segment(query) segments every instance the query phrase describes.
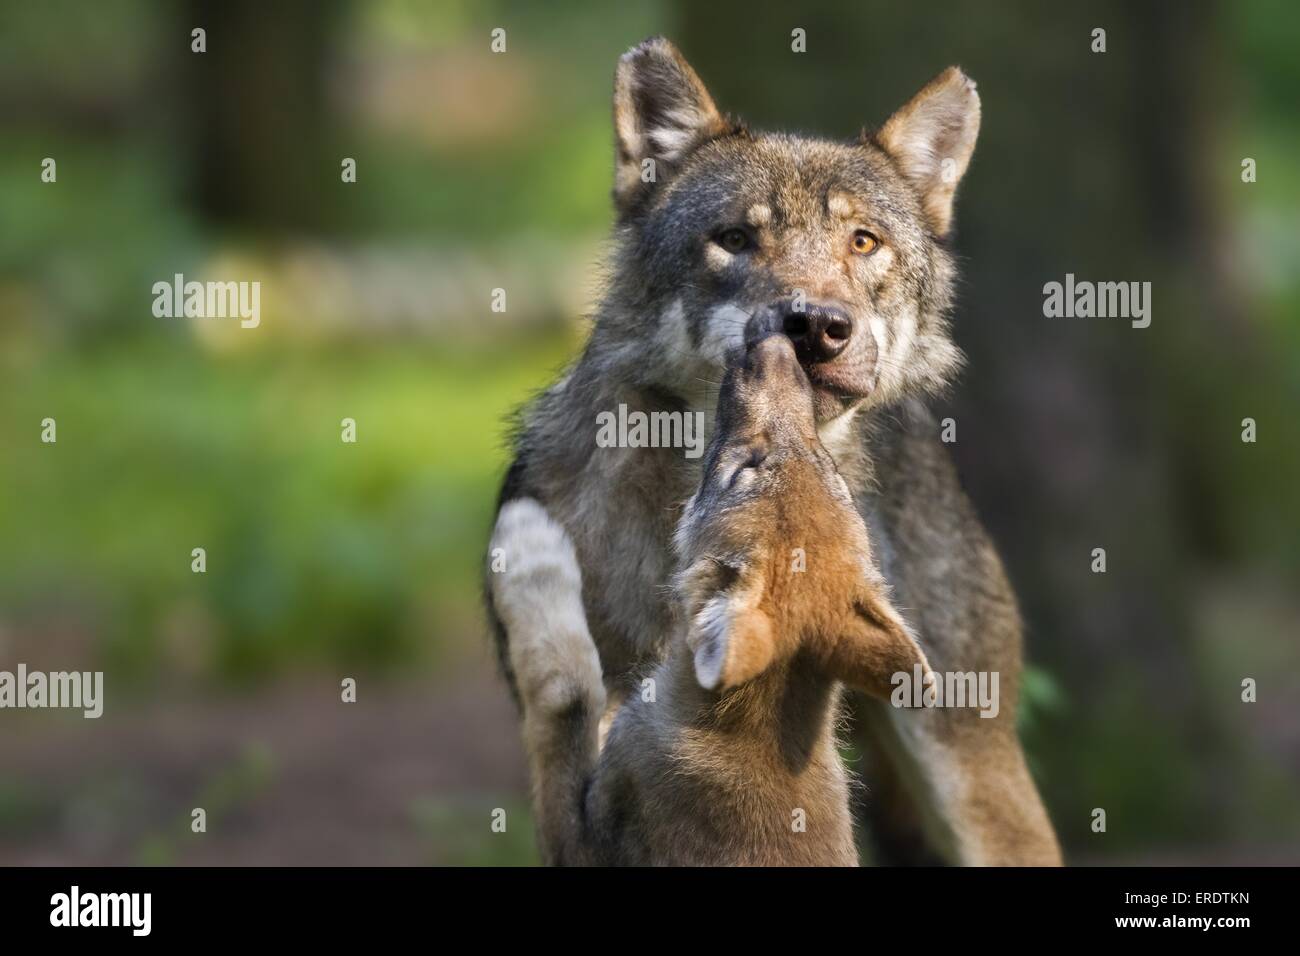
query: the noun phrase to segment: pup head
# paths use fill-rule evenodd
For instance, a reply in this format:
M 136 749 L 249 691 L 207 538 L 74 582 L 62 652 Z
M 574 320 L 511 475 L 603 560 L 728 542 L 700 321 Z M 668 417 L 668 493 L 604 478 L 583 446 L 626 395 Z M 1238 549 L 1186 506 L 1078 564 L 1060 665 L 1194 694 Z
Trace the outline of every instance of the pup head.
M 863 404 L 883 404 L 910 392 L 941 389 L 962 361 L 946 325 L 955 268 L 941 240 L 950 230 L 955 189 L 971 158 L 981 109 L 973 82 L 954 66 L 944 71 L 891 117 L 876 135 L 846 144 L 790 135 L 752 133 L 721 115 L 700 79 L 671 43 L 656 37 L 627 52 L 618 65 L 615 86 L 616 171 L 614 196 L 620 222 L 609 305 L 601 319 L 615 336 L 632 341 L 642 375 L 687 397 L 700 378 L 716 380 L 728 350 L 776 331 L 791 338 L 812 385 L 817 421 L 825 421 Z
M 726 373 L 719 402 L 717 428 L 710 445 L 701 486 L 687 506 L 677 529 L 676 546 L 684 568 L 676 582 L 690 623 L 688 638 L 699 683 L 722 692 L 756 677 L 770 667 L 804 652 L 831 676 L 880 697 L 888 697 L 892 674 L 927 665 L 923 654 L 887 597 L 886 586 L 871 560 L 866 530 L 845 484 L 819 440 L 813 410 L 813 389 L 788 337 L 774 334 L 750 346 L 741 364 Z

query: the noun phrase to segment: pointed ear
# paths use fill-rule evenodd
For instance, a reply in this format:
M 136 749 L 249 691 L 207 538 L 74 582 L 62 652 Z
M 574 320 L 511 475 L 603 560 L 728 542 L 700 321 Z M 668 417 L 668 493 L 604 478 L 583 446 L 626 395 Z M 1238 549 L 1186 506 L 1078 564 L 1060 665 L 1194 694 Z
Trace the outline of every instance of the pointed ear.
M 775 636 L 771 621 L 757 603 L 762 593 L 761 580 L 751 580 L 715 594 L 693 615 L 687 638 L 688 645 L 694 652 L 696 678 L 703 688 L 721 692 L 740 685 L 762 673 L 773 661 L 775 654 Z
M 614 195 L 620 213 L 628 213 L 654 186 L 668 178 L 677 164 L 701 143 L 725 131 L 727 125 L 698 76 L 672 44 L 658 36 L 642 43 L 621 56 L 615 76 L 614 115 L 616 142 L 616 173 Z
M 876 136 L 876 141 L 896 159 L 905 175 L 917 190 L 934 232 L 941 236 L 948 232 L 951 224 L 955 190 L 970 161 L 980 125 L 980 101 L 973 81 L 953 65 L 928 84 L 889 119 Z
M 923 676 L 930 672 L 928 661 L 906 623 L 881 595 L 866 594 L 856 599 L 848 615 L 843 632 L 832 652 L 830 670 L 836 678 L 869 694 L 888 700 L 893 688 L 893 676 L 898 673 L 913 674 L 914 667 L 919 665 Z

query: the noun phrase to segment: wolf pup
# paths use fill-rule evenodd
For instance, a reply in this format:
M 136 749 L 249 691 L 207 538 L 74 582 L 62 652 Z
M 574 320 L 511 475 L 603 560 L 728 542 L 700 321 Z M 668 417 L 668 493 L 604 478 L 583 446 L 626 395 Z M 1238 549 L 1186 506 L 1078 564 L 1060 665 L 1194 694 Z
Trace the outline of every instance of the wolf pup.
M 1022 634 L 1016 603 L 999 558 L 964 494 L 924 398 L 947 385 L 961 362 L 947 325 L 956 269 L 946 244 L 956 187 L 973 154 L 981 111 L 974 84 L 956 67 L 942 72 L 875 132 L 849 143 L 751 131 L 721 115 L 699 78 L 671 44 L 654 38 L 623 55 L 616 72 L 614 101 L 616 226 L 609 282 L 581 359 L 524 412 L 500 498 L 494 554 L 529 554 L 526 571 L 497 563 L 487 575 L 488 601 L 508 682 L 515 642 L 523 641 L 559 675 L 601 676 L 615 701 L 634 687 L 641 672 L 661 659 L 674 628 L 672 535 L 683 506 L 700 481 L 700 460 L 675 447 L 604 447 L 596 441 L 598 417 L 625 408 L 649 416 L 709 413 L 729 350 L 773 330 L 789 337 L 812 385 L 814 412 L 822 443 L 850 488 L 894 597 L 936 672 L 998 672 L 1002 700 L 996 719 L 961 708 L 900 709 L 870 697 L 856 707 L 870 756 L 870 808 L 879 856 L 886 861 L 1021 864 L 1060 862 L 1056 840 L 1025 762 L 1015 728 Z M 570 775 L 568 750 L 549 757 L 534 750 L 529 756 L 537 779 Z M 571 718 L 595 734 L 600 715 L 582 710 L 577 696 Z
M 614 865 L 858 865 L 849 804 L 849 785 L 834 739 L 840 680 L 882 698 L 890 696 L 891 675 L 927 669 L 924 655 L 887 599 L 887 587 L 872 561 L 866 528 L 816 431 L 811 387 L 788 338 L 770 335 L 752 347 L 742 367 L 726 373 L 701 486 L 686 506 L 675 535 L 680 567 L 675 589 L 685 614 L 648 684 L 655 693 L 632 695 L 614 717 L 603 749 L 576 711 L 600 714 L 606 695 L 598 673 L 585 667 L 568 674 L 554 670 L 543 630 L 523 630 L 509 647 L 531 753 L 544 764 L 566 769 L 538 774 L 537 808 L 550 863 Z M 517 499 L 502 510 L 500 528 L 529 522 L 530 502 Z M 563 531 L 551 525 L 549 550 L 562 543 Z M 507 560 L 528 568 L 530 554 L 507 554 Z

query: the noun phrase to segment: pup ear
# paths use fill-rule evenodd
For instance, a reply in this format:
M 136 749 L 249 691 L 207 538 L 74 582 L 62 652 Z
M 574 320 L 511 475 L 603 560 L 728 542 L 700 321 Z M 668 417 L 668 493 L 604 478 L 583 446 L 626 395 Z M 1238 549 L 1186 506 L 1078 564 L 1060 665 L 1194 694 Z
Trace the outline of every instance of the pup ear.
M 832 651 L 829 670 L 836 678 L 867 693 L 888 700 L 893 689 L 892 678 L 897 673 L 913 674 L 914 667 L 919 665 L 923 677 L 931 671 L 928 662 L 906 623 L 882 596 L 868 593 L 855 600 L 847 618 L 843 633 Z
M 700 144 L 726 130 L 727 125 L 699 78 L 673 44 L 658 36 L 642 43 L 621 56 L 615 76 L 614 115 L 616 142 L 616 171 L 614 197 L 621 214 L 630 211 L 655 184 L 666 179 L 676 165 Z
M 738 686 L 759 675 L 771 664 L 775 655 L 775 636 L 771 621 L 757 603 L 762 591 L 761 581 L 754 580 L 714 595 L 694 614 L 687 637 L 688 645 L 694 652 L 694 663 L 697 680 L 704 689 L 722 691 Z
M 946 235 L 951 223 L 955 190 L 970 161 L 979 129 L 981 106 L 974 82 L 953 65 L 937 76 L 889 119 L 876 136 L 877 142 L 897 160 L 905 175 L 917 189 L 925 212 L 936 234 Z

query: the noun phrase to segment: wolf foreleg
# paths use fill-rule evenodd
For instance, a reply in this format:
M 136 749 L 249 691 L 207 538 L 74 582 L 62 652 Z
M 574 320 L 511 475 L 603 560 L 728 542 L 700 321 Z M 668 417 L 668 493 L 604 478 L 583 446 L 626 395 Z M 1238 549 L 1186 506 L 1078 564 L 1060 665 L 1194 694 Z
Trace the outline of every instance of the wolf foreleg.
M 488 580 L 492 603 L 506 634 L 508 662 L 515 678 L 523 714 L 523 737 L 530 765 L 541 852 L 546 863 L 581 863 L 587 856 L 583 804 L 584 789 L 599 756 L 598 728 L 606 703 L 599 656 L 588 629 L 582 598 L 581 572 L 570 537 L 535 498 L 511 500 L 500 510 L 491 543 L 495 567 Z

